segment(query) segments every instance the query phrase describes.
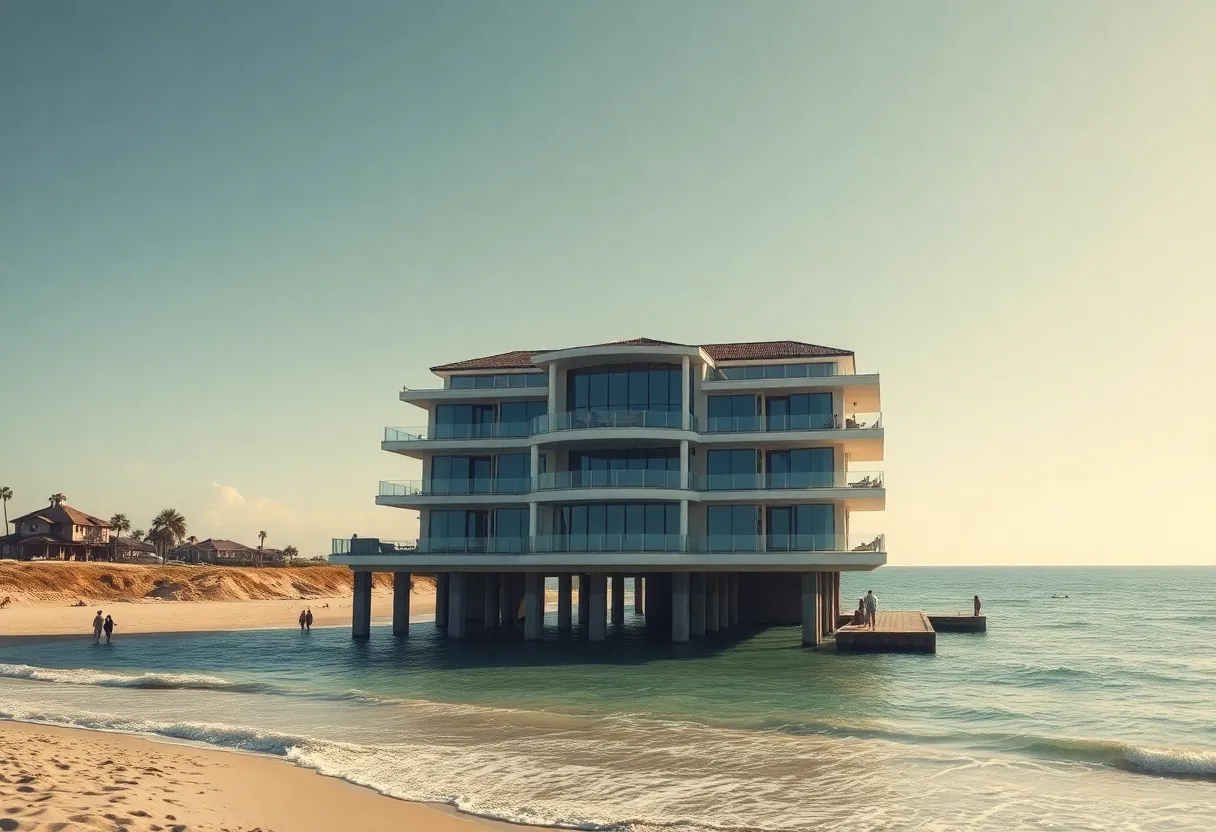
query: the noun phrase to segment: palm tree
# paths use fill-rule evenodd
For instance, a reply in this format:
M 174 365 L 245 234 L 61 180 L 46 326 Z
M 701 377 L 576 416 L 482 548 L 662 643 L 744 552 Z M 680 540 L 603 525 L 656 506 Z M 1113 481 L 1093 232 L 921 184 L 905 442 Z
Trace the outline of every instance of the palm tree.
M 130 537 L 134 540 L 143 542 L 145 532 L 141 529 L 136 529 L 131 532 Z
M 290 566 L 293 563 L 294 557 L 298 556 L 299 553 L 297 548 L 292 545 L 289 545 L 284 548 L 283 552 Z
M 259 541 L 257 562 L 259 567 L 262 565 L 262 555 L 263 545 L 267 535 L 266 531 L 263 530 L 258 532 Z
M 48 498 L 51 505 L 56 506 L 66 501 L 66 496 L 62 493 L 56 492 Z
M 118 545 L 117 538 L 130 529 L 130 524 L 125 514 L 117 513 L 110 518 L 110 524 L 115 536 L 111 539 L 112 546 L 111 557 L 111 561 L 115 561 L 117 557 Z
M 161 526 L 156 526 L 147 534 L 147 540 L 151 542 L 155 545 L 158 556 L 163 560 L 167 551 L 173 544 L 173 540 L 171 532 L 165 527 Z
M 4 527 L 3 534 L 7 535 L 9 523 L 7 519 L 7 502 L 13 498 L 13 492 L 11 488 L 7 486 L 0 486 L 0 500 L 3 504 L 4 514 Z
M 161 511 L 154 519 L 149 537 L 156 535 L 155 539 L 160 550 L 159 554 L 163 559 L 168 549 L 175 545 L 185 537 L 187 526 L 186 518 L 174 509 L 169 508 Z

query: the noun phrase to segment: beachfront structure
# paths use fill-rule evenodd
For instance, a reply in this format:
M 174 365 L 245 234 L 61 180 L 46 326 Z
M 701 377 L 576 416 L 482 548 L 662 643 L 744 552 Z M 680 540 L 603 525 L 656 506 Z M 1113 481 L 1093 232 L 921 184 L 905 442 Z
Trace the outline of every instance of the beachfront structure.
M 225 539 L 208 539 L 191 543 L 183 544 L 171 550 L 167 557 L 172 560 L 198 564 L 203 563 L 229 565 L 258 565 L 258 552 L 256 548 Z
M 884 475 L 873 467 L 884 458 L 878 375 L 858 373 L 853 352 L 794 341 L 691 345 L 643 339 L 554 350 L 509 352 L 433 367 L 443 387 L 401 391 L 400 400 L 426 411 L 425 427 L 385 429 L 382 449 L 421 461 L 421 481 L 381 482 L 377 504 L 419 512 L 419 539 L 406 542 L 359 538 L 335 540 L 331 560 L 355 570 L 354 635 L 369 634 L 371 572 L 395 572 L 395 586 L 408 588 L 410 572 L 437 574 L 437 624 L 457 638 L 473 628 L 514 628 L 522 612 L 525 639 L 542 638 L 545 578 L 558 578 L 558 632 L 572 629 L 572 586 L 579 585 L 578 628 L 594 641 L 624 622 L 626 581 L 634 588 L 633 611 L 678 643 L 735 626 L 801 625 L 804 644 L 815 644 L 835 628 L 840 608 L 840 572 L 874 569 L 887 561 L 884 535 L 852 533 L 852 515 L 885 508 Z M 398 594 L 393 629 L 403 634 L 408 626 L 408 591 Z
M 111 544 L 112 529 L 109 522 L 69 506 L 57 499 L 53 499 L 48 507 L 12 519 L 13 532 L 0 538 L 0 556 L 20 560 L 39 558 L 86 561 L 96 559 L 110 559 L 113 555 Z

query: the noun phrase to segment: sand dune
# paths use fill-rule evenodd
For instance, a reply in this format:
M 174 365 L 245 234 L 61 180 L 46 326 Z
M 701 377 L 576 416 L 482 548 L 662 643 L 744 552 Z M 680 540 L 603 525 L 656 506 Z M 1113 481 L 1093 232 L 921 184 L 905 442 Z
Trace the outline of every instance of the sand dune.
M 0 564 L 0 599 L 10 596 L 13 604 L 84 601 L 90 604 L 106 601 L 166 600 L 181 601 L 225 601 L 326 598 L 350 595 L 352 588 L 352 573 L 347 567 L 327 566 L 270 568 L 211 566 L 170 566 L 46 561 L 42 562 Z M 378 588 L 391 588 L 391 575 L 380 573 L 375 576 Z

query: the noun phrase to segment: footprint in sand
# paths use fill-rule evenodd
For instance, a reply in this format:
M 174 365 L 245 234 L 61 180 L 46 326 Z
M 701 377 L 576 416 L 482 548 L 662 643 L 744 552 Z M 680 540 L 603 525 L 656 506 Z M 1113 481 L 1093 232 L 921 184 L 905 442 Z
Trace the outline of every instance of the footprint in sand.
M 19 822 L 11 818 L 2 818 L 0 821 L 0 830 L 4 830 L 6 832 L 19 829 Z
M 33 786 L 22 785 L 17 787 L 16 791 L 23 793 L 31 793 L 37 790 Z

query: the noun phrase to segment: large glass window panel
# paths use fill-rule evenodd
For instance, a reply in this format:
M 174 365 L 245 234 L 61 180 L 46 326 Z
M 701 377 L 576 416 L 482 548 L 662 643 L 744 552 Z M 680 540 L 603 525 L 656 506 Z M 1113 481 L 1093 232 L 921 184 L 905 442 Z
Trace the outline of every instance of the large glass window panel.
M 609 388 L 609 375 L 603 371 L 589 375 L 589 408 L 593 410 L 607 410 L 609 402 L 608 392 Z
M 613 367 L 609 374 L 608 409 L 617 411 L 630 410 L 629 389 L 629 373 L 626 366 Z
M 660 369 L 651 369 L 649 377 L 649 410 L 669 410 L 669 391 L 667 373 Z
M 608 504 L 606 507 L 606 533 L 612 535 L 622 535 L 626 533 L 626 505 L 617 503 L 619 504 Z
M 473 376 L 453 376 L 450 380 L 450 389 L 470 389 L 476 387 L 476 378 Z
M 586 374 L 578 373 L 570 373 L 569 378 L 571 392 L 568 398 L 568 410 L 575 411 L 587 410 L 589 406 L 589 378 Z
M 603 504 L 595 504 L 587 506 L 588 518 L 588 534 L 603 536 L 606 532 L 606 512 L 607 506 Z
M 632 366 L 629 371 L 629 410 L 644 410 L 649 409 L 649 375 L 647 370 L 638 366 Z
M 495 509 L 494 514 L 494 538 L 519 539 L 527 537 L 528 525 L 528 509 L 510 508 L 508 509 Z

